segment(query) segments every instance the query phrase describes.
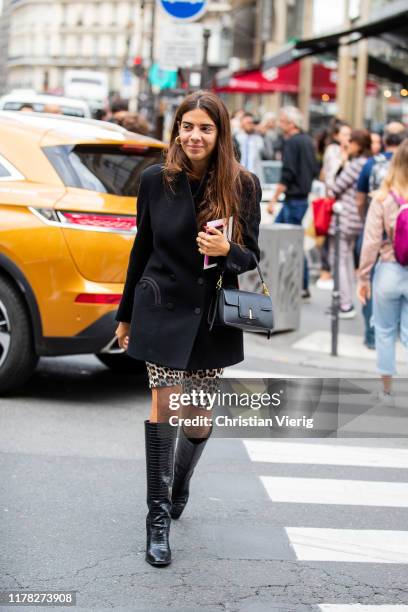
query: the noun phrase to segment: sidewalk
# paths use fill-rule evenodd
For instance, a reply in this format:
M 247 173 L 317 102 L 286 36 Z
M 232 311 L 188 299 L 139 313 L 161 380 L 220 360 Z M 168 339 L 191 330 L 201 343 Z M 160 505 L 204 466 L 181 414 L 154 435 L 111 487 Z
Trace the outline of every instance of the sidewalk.
M 318 289 L 313 283 L 311 289 L 312 297 L 310 303 L 302 304 L 301 322 L 298 331 L 275 333 L 268 342 L 264 336 L 253 334 L 245 334 L 245 361 L 232 368 L 228 368 L 228 375 L 232 376 L 235 370 L 241 376 L 250 375 L 253 371 L 273 374 L 277 364 L 284 369 L 294 370 L 294 374 L 315 377 L 368 377 L 377 376 L 376 365 L 376 352 L 365 347 L 363 343 L 363 319 L 360 306 L 355 302 L 357 313 L 355 319 L 339 321 L 338 357 L 331 356 L 331 318 L 326 312 L 331 303 L 331 291 Z M 398 376 L 408 376 L 407 354 L 404 348 L 399 341 L 396 353 Z

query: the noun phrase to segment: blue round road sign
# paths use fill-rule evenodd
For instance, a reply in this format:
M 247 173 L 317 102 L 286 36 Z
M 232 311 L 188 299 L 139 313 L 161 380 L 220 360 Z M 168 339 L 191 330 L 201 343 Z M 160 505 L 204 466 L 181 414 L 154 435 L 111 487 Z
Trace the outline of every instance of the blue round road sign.
M 182 21 L 193 21 L 199 18 L 204 13 L 207 4 L 207 0 L 157 0 L 167 14 L 173 18 Z

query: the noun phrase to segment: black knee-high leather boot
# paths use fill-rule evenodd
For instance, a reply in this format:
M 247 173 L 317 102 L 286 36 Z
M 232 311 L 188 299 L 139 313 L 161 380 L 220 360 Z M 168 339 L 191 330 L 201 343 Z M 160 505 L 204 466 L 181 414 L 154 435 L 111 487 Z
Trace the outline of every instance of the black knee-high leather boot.
M 201 456 L 208 439 L 212 432 L 212 425 L 207 438 L 188 438 L 184 432 L 183 426 L 181 426 L 175 457 L 174 473 L 172 493 L 172 497 L 171 518 L 178 519 L 181 515 L 187 503 L 189 496 L 189 489 L 190 481 L 196 466 Z
M 146 519 L 147 540 L 146 553 L 146 561 L 155 566 L 164 566 L 171 563 L 171 550 L 169 544 L 169 535 L 171 519 L 171 491 L 173 476 L 175 443 L 177 431 L 177 427 L 164 423 L 152 423 L 147 420 L 145 426 L 146 469 L 147 479 L 147 503 L 149 510 Z

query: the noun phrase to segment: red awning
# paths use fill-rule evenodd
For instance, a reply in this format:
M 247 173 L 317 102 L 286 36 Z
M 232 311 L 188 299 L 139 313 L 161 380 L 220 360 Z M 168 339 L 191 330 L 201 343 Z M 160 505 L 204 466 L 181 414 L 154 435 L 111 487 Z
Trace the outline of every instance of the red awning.
M 257 70 L 237 72 L 229 78 L 227 82 L 216 82 L 215 89 L 216 93 L 250 93 L 263 94 L 277 92 L 294 93 L 298 93 L 299 89 L 300 62 L 295 62 L 279 68 L 273 67 L 264 72 Z M 320 64 L 313 64 L 312 97 L 319 98 L 324 94 L 334 98 L 336 94 L 337 71 L 328 68 Z M 377 91 L 377 86 L 375 82 L 371 81 L 367 81 L 366 91 L 367 95 L 375 95 Z

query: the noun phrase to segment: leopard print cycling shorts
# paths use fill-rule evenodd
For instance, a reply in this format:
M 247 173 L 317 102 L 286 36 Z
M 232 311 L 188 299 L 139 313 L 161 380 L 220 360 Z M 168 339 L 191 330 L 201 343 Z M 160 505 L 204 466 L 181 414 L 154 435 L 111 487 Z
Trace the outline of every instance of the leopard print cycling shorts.
M 212 394 L 217 392 L 219 388 L 219 382 L 225 368 L 188 370 L 174 369 L 149 362 L 146 363 L 149 381 L 149 388 L 154 388 L 181 385 L 184 393 L 190 393 L 194 390 Z

